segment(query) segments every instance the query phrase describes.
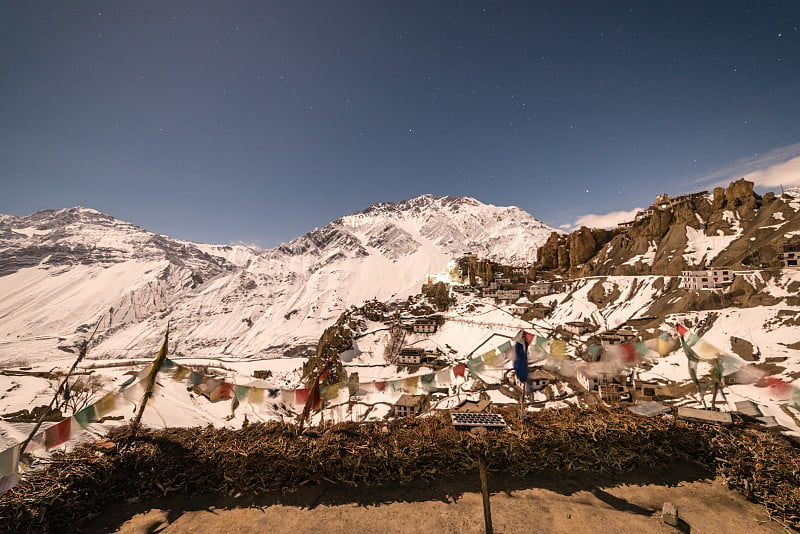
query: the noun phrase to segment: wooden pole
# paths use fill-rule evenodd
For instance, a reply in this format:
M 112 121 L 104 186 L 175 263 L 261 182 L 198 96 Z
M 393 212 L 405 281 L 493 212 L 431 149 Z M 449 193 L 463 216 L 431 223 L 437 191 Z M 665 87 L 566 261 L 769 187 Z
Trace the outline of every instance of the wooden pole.
M 140 425 L 141 418 L 143 414 L 148 401 L 152 395 L 158 373 L 167 355 L 168 349 L 168 345 L 169 323 L 168 324 L 167 329 L 162 347 L 161 347 L 148 377 L 147 387 L 136 415 L 130 426 L 135 429 Z
M 482 453 L 479 457 L 479 468 L 481 483 L 481 487 L 483 502 L 483 506 L 485 525 L 485 530 L 486 534 L 493 534 L 488 486 L 486 462 L 485 456 Z
M 99 326 L 102 317 L 98 321 L 90 337 L 84 341 L 80 350 L 77 358 L 69 370 L 66 376 L 59 386 L 46 411 L 40 417 L 34 427 L 20 447 L 19 454 L 21 457 L 34 435 L 36 434 L 44 420 L 49 414 L 54 404 L 64 389 L 71 375 L 77 366 L 85 357 L 88 349 L 88 345 L 93 338 Z

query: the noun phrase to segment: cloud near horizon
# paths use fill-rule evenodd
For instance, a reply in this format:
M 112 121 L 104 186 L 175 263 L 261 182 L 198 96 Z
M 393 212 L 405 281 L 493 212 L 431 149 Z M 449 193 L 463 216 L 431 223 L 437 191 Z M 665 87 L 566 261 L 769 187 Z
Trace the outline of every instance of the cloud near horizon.
M 754 183 L 756 187 L 773 188 L 782 186 L 787 187 L 800 187 L 800 142 L 784 147 L 774 149 L 764 154 L 741 159 L 731 164 L 705 175 L 693 181 L 692 185 L 702 185 L 706 187 L 727 187 L 729 183 L 742 177 Z
M 638 207 L 628 211 L 617 211 L 604 214 L 587 214 L 580 217 L 571 224 L 562 224 L 559 228 L 566 231 L 571 232 L 583 226 L 594 228 L 607 228 L 605 229 L 615 228 L 619 223 L 633 220 L 636 213 L 644 209 Z

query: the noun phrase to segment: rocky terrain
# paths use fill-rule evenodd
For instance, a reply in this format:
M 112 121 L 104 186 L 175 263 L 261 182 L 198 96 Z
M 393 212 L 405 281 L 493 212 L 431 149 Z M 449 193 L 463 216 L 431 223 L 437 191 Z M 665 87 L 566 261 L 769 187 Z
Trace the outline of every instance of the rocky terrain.
M 613 275 L 678 275 L 684 270 L 695 270 L 707 267 L 727 267 L 737 269 L 749 269 L 763 267 L 779 267 L 777 257 L 783 245 L 800 234 L 800 219 L 796 216 L 800 205 L 800 192 L 791 189 L 780 195 L 768 193 L 762 197 L 753 191 L 753 183 L 742 179 L 732 183 L 727 189 L 715 188 L 711 194 L 696 194 L 656 203 L 639 220 L 633 221 L 629 227 L 610 230 L 582 228 L 568 235 L 553 233 L 539 251 L 538 269 L 555 270 L 574 276 Z

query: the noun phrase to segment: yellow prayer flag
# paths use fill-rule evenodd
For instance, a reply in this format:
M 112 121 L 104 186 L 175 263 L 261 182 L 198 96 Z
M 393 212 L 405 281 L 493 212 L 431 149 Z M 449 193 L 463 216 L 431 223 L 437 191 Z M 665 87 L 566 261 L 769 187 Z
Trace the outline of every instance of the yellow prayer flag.
M 549 347 L 551 355 L 557 358 L 562 359 L 567 359 L 567 345 L 566 341 L 554 339 L 550 341 L 550 347 Z
M 481 355 L 481 357 L 485 364 L 490 367 L 498 367 L 498 357 L 495 349 L 492 349 Z
M 175 371 L 172 378 L 176 381 L 180 382 L 186 378 L 190 372 L 189 368 L 182 366 L 178 366 Z
M 412 377 L 405 378 L 402 380 L 403 390 L 409 393 L 414 393 L 418 390 L 419 378 L 417 375 Z
M 330 384 L 325 387 L 324 394 L 324 400 L 333 400 L 338 398 L 340 390 L 342 386 L 342 383 L 337 383 L 335 384 Z
M 692 348 L 695 353 L 701 360 L 710 361 L 716 360 L 720 356 L 721 352 L 718 348 L 702 339 L 692 347 Z
M 259 405 L 263 403 L 264 397 L 264 389 L 260 388 L 252 387 L 251 386 L 248 398 L 249 402 L 254 405 Z
M 94 405 L 97 415 L 101 417 L 108 413 L 112 412 L 116 407 L 116 400 L 114 394 L 108 393 L 103 397 Z
M 656 340 L 658 340 L 657 351 L 661 356 L 665 356 L 671 352 L 675 349 L 675 342 L 673 338 L 670 338 L 666 340 L 660 337 Z

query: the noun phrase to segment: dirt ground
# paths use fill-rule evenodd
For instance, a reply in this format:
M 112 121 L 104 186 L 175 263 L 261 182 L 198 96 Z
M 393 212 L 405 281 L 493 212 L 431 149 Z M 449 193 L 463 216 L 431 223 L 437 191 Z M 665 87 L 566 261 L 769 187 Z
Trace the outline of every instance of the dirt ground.
M 349 488 L 338 485 L 307 486 L 296 490 L 251 496 L 172 496 L 155 503 L 112 505 L 84 528 L 92 532 L 116 532 L 124 534 L 161 532 L 165 533 L 226 532 L 249 533 L 274 531 L 300 533 L 325 531 L 392 534 L 425 532 L 448 533 L 484 533 L 484 524 L 478 472 L 470 472 L 458 478 L 415 485 Z M 741 494 L 727 489 L 722 482 L 701 467 L 690 464 L 680 464 L 666 468 L 616 477 L 577 476 L 552 473 L 524 479 L 489 473 L 489 484 L 494 532 L 501 534 L 527 533 L 624 532 L 655 533 L 783 533 L 788 529 L 770 520 L 764 507 L 747 501 Z M 663 502 L 671 502 L 678 508 L 680 520 L 678 527 L 669 526 L 661 520 Z

